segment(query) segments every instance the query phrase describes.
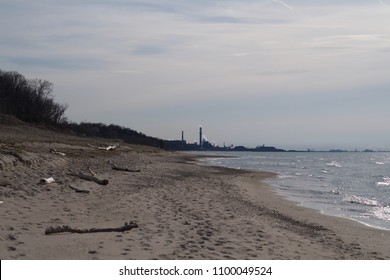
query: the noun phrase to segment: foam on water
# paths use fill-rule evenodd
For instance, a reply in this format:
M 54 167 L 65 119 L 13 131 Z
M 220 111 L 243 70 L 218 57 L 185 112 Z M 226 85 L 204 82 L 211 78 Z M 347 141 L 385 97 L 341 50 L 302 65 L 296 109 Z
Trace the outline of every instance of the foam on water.
M 388 177 L 383 177 L 383 181 L 379 182 L 376 182 L 376 185 L 379 186 L 390 186 L 390 178 Z
M 384 206 L 386 207 L 376 207 L 370 211 L 374 216 L 382 220 L 389 221 L 390 223 L 390 207 L 388 206 Z
M 341 164 L 336 161 L 333 161 L 329 163 L 326 163 L 327 166 L 332 166 L 340 168 L 342 167 Z

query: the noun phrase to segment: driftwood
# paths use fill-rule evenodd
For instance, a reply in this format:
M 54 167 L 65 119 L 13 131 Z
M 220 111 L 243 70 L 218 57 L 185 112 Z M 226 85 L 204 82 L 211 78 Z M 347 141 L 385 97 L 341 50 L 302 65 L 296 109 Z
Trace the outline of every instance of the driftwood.
M 97 176 L 97 175 L 91 168 L 90 166 L 88 169 L 93 176 Z
M 100 146 L 95 146 L 88 144 L 87 145 L 87 146 L 100 150 L 108 150 L 106 151 L 116 150 L 119 146 L 119 144 L 111 145 L 106 147 Z
M 139 172 L 142 170 L 138 169 L 133 169 L 133 170 L 126 167 L 120 167 L 114 163 L 114 162 L 110 160 L 109 162 L 112 166 L 112 169 L 118 171 L 133 172 Z
M 57 227 L 50 227 L 45 230 L 45 235 L 47 235 L 59 233 L 66 233 L 64 232 L 73 233 L 77 233 L 81 234 L 86 233 L 110 232 L 121 232 L 128 231 L 134 228 L 138 228 L 137 224 L 133 222 L 128 222 L 130 223 L 125 223 L 125 225 L 121 227 L 115 228 L 101 228 L 81 229 L 74 229 L 66 225 L 61 226 Z
M 126 168 L 119 167 L 117 166 L 113 166 L 112 169 L 118 171 L 133 172 L 140 172 L 141 170 L 139 169 L 133 170 Z
M 50 178 L 41 178 L 40 180 L 40 184 L 49 184 L 55 182 L 54 178 L 52 177 L 48 177 Z
M 87 194 L 91 192 L 87 190 L 82 190 L 74 187 L 70 185 L 69 184 L 69 188 L 70 188 L 76 192 L 77 193 L 86 193 Z
M 51 153 L 56 154 L 63 156 L 67 155 L 66 154 L 61 152 L 58 152 L 56 149 L 52 148 L 50 150 Z
M 106 179 L 103 179 L 103 180 L 96 178 L 97 177 L 87 175 L 80 172 L 81 173 L 77 173 L 69 172 L 66 174 L 72 176 L 82 179 L 90 181 L 93 181 L 97 183 L 98 184 L 102 185 L 106 185 L 110 182 Z

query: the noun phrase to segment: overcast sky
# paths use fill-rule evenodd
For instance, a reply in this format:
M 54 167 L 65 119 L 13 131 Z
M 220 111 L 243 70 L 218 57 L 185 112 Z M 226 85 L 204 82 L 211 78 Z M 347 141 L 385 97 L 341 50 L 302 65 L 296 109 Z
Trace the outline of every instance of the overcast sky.
M 359 148 L 390 149 L 390 0 L 283 0 L 241 0 L 237 1 L 195 0 L 111 0 L 0 0 L 0 69 L 7 71 L 15 70 L 29 78 L 42 78 L 54 83 L 54 94 L 58 102 L 68 104 L 67 116 L 71 120 L 120 124 L 149 135 L 167 139 L 180 139 L 182 129 L 188 142 L 197 141 L 199 124 L 203 126 L 204 133 L 210 142 L 250 146 L 266 144 L 288 149 Z

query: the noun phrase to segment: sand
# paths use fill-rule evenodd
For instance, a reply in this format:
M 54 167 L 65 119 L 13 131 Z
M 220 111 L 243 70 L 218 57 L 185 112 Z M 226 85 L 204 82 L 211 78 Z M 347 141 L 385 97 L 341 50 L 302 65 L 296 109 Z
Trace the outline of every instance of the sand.
M 30 127 L 18 128 L 0 125 L 0 259 L 32 259 L 36 260 L 59 259 L 278 259 L 390 259 L 390 232 L 371 228 L 350 220 L 323 215 L 317 211 L 301 207 L 277 194 L 262 181 L 276 174 L 203 166 L 197 163 L 194 156 L 121 143 L 116 151 L 97 150 L 87 145 L 112 145 L 116 141 L 80 138 Z M 130 220 L 139 226 L 129 231 L 79 234 L 73 233 L 45 234 L 46 228 L 64 225 L 79 229 L 120 227 Z M 89 168 L 97 173 L 97 178 L 110 181 L 106 186 L 68 175 L 69 169 L 91 175 Z M 129 172 L 113 171 L 110 161 L 130 169 L 140 169 L 140 172 Z M 39 184 L 42 177 L 53 177 L 56 182 L 49 184 Z M 77 193 L 68 186 L 90 191 L 87 193 Z M 50 153 L 51 148 L 64 152 L 65 156 Z

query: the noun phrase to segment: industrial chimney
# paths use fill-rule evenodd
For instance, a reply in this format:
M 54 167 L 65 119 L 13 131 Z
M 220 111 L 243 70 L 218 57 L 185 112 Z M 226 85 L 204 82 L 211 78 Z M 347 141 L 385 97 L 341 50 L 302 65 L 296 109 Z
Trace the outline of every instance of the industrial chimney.
M 199 132 L 199 145 L 201 148 L 203 143 L 202 142 L 203 139 L 202 136 L 203 138 L 202 133 L 202 128 L 200 125 Z

